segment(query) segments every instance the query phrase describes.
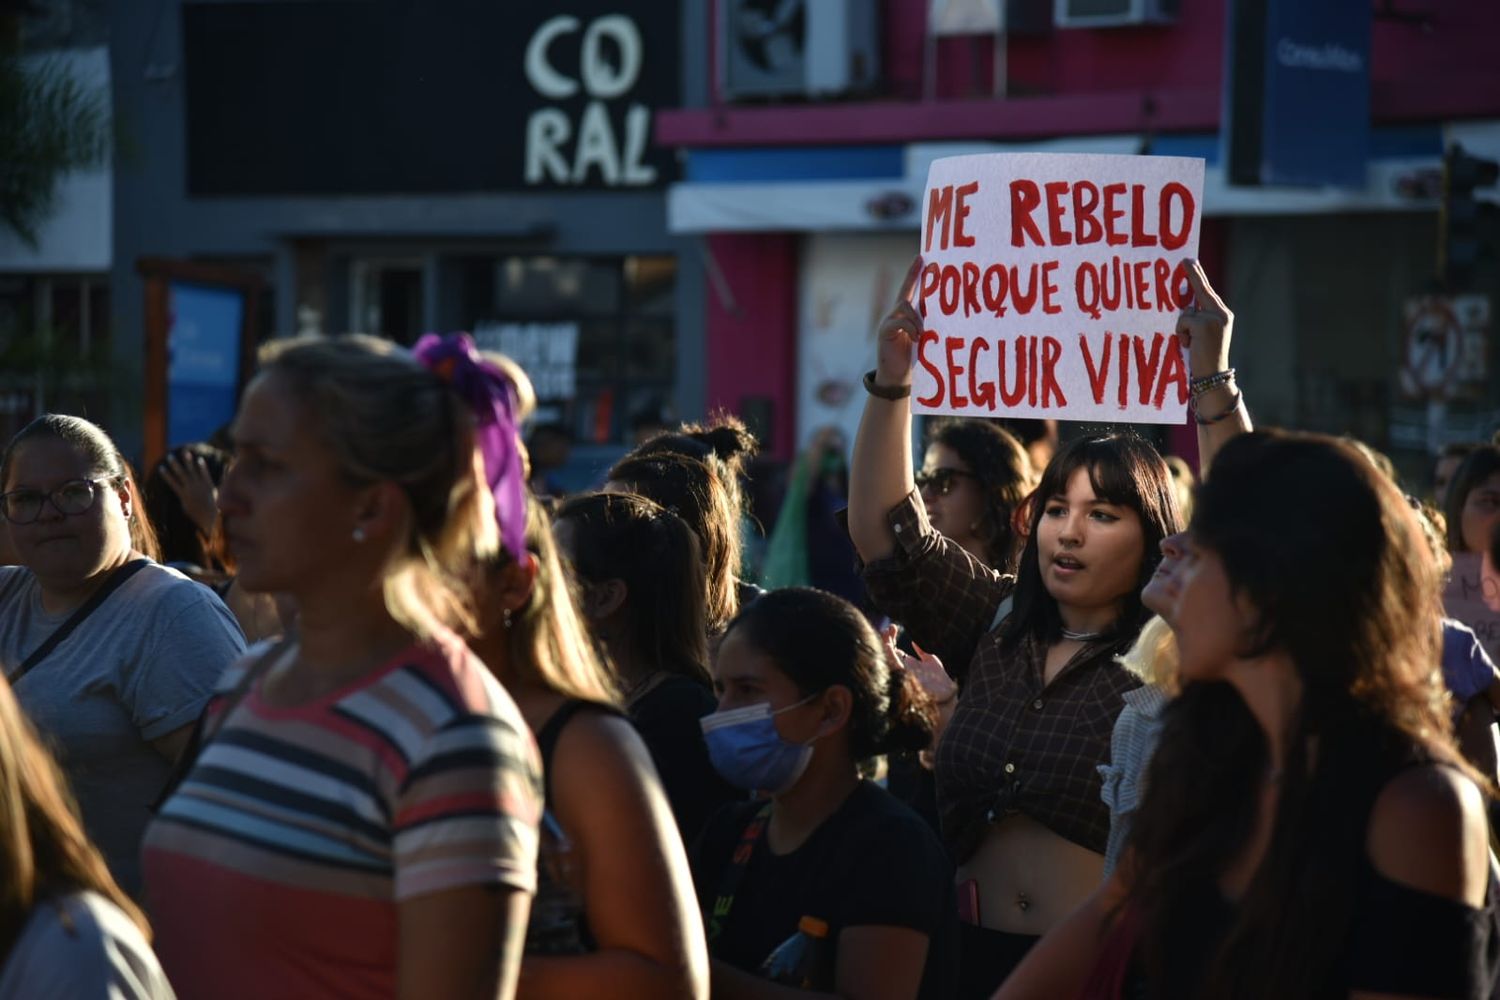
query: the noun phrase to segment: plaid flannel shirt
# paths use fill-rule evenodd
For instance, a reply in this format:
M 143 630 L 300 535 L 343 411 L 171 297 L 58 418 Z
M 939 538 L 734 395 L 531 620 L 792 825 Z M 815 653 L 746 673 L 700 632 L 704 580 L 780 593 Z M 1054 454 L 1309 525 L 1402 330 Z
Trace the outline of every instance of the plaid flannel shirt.
M 1102 854 L 1109 834 L 1109 810 L 1101 799 L 1098 766 L 1109 762 L 1112 728 L 1123 707 L 1123 695 L 1141 682 L 1115 660 L 1129 641 L 1087 644 L 1049 685 L 1042 682 L 1046 648 L 1028 639 L 1011 655 L 1002 654 L 996 619 L 1001 603 L 1014 590 L 1015 578 L 994 571 L 932 528 L 915 490 L 887 514 L 898 544 L 892 556 L 863 567 L 863 577 L 877 609 L 903 625 L 915 643 L 938 656 L 960 682 L 960 698 L 936 752 L 936 791 L 944 838 L 960 863 L 972 854 L 989 826 L 1013 814 L 1024 813 L 1070 841 Z

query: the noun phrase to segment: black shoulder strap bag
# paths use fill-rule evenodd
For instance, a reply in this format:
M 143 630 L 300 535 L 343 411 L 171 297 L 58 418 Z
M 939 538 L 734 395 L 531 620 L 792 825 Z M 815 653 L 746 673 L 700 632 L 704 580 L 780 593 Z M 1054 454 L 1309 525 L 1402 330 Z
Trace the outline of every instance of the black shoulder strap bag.
M 126 563 L 116 568 L 85 602 L 25 659 L 18 669 L 7 677 L 12 687 L 49 655 L 85 621 L 110 596 L 134 575 L 150 563 L 150 559 L 140 558 Z

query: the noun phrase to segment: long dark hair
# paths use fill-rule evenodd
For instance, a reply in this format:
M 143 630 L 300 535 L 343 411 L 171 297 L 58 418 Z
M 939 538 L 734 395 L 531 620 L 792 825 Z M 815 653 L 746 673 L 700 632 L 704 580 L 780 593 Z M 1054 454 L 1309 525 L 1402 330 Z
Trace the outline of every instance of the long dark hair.
M 557 511 L 556 520 L 569 522 L 574 532 L 572 566 L 582 581 L 597 583 L 613 579 L 625 584 L 629 643 L 639 664 L 684 676 L 708 685 L 703 566 L 693 533 L 684 520 L 647 498 L 629 494 L 597 493 L 568 499 Z
M 154 560 L 160 560 L 161 552 L 156 533 L 146 513 L 146 505 L 133 468 L 107 433 L 97 425 L 86 419 L 70 415 L 50 413 L 36 417 L 13 437 L 0 457 L 0 493 L 7 489 L 10 468 L 17 450 L 28 441 L 47 439 L 58 440 L 70 446 L 87 459 L 94 473 L 123 484 L 131 499 L 133 511 L 128 523 L 131 548 Z
M 1151 614 L 1140 603 L 1140 592 L 1160 562 L 1160 542 L 1180 529 L 1181 521 L 1176 495 L 1166 463 L 1150 443 L 1132 433 L 1112 433 L 1079 438 L 1071 442 L 1050 461 L 1029 505 L 1029 533 L 1018 567 L 1014 607 L 1002 636 L 1003 649 L 1011 653 L 1028 637 L 1047 645 L 1061 638 L 1062 621 L 1056 600 L 1046 589 L 1040 566 L 1038 528 L 1049 498 L 1064 493 L 1075 473 L 1086 469 L 1096 497 L 1133 510 L 1139 516 L 1145 547 L 1137 585 L 1126 597 L 1124 607 L 1112 630 L 1117 640 L 1133 639 Z
M 1343 959 L 1371 806 L 1382 785 L 1405 759 L 1437 760 L 1467 770 L 1452 744 L 1439 671 L 1440 611 L 1437 570 L 1415 515 L 1395 486 L 1351 446 L 1325 435 L 1256 433 L 1237 437 L 1218 453 L 1211 478 L 1199 490 L 1192 531 L 1197 542 L 1220 557 L 1233 593 L 1246 597 L 1259 615 L 1248 633 L 1239 637 L 1240 655 L 1251 657 L 1282 650 L 1293 662 L 1303 690 L 1281 775 L 1279 801 L 1269 847 L 1226 940 L 1211 960 L 1203 995 L 1230 997 L 1299 997 L 1325 994 Z M 1164 733 L 1135 826 L 1137 877 L 1133 891 L 1146 916 L 1145 953 L 1159 961 L 1181 943 L 1171 915 L 1191 909 L 1188 897 L 1211 885 L 1247 841 L 1255 796 L 1265 764 L 1265 745 L 1244 739 L 1220 749 L 1232 759 L 1221 766 L 1236 778 L 1218 793 L 1235 801 L 1217 832 L 1204 829 L 1200 803 L 1186 801 L 1202 756 L 1180 742 L 1181 734 L 1207 724 L 1201 714 Z
M 983 509 L 975 531 L 985 544 L 987 565 L 1000 572 L 1010 572 L 1014 541 L 1013 516 L 1027 495 L 1031 468 L 1029 456 L 1012 434 L 991 422 L 978 419 L 950 419 L 936 423 L 929 436 L 929 442 L 951 448 L 968 467 L 978 484 L 983 501 Z
M 1500 448 L 1492 444 L 1476 446 L 1464 459 L 1454 474 L 1445 498 L 1440 498 L 1447 521 L 1447 536 L 1450 552 L 1459 553 L 1466 551 L 1462 530 L 1462 513 L 1470 492 L 1496 473 L 1500 473 Z
M 628 456 L 610 469 L 609 478 L 632 492 L 647 497 L 680 516 L 697 536 L 705 569 L 707 630 L 711 634 L 719 634 L 738 611 L 737 578 L 739 551 L 739 520 L 734 503 L 723 478 L 714 466 L 676 452 L 659 452 L 654 454 Z
M 739 417 L 719 411 L 706 423 L 684 423 L 675 430 L 656 435 L 633 450 L 629 457 L 646 457 L 667 454 L 681 455 L 702 462 L 716 474 L 727 497 L 732 526 L 726 559 L 730 573 L 737 577 L 742 573 L 743 551 L 740 523 L 749 513 L 743 482 L 746 472 L 745 464 L 759 453 L 759 441 Z
M 865 616 L 847 600 L 814 588 L 788 588 L 769 592 L 751 604 L 731 623 L 726 635 L 736 634 L 770 659 L 795 683 L 802 696 L 814 695 L 840 684 L 851 692 L 853 703 L 849 724 L 851 752 L 856 761 L 901 750 L 918 751 L 931 745 L 936 723 L 936 708 L 913 676 L 903 669 L 893 670 L 885 648 Z

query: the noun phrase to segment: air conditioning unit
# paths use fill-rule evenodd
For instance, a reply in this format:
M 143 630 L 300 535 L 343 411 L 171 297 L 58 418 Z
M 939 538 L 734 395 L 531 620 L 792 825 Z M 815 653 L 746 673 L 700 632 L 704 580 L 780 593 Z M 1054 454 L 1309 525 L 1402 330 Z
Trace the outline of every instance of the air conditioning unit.
M 1168 23 L 1176 21 L 1180 0 L 1055 0 L 1055 22 L 1058 27 L 1079 28 L 1091 28 Z
M 725 0 L 719 4 L 718 36 L 721 96 L 726 100 L 795 97 L 835 97 L 874 90 L 878 74 L 879 32 L 876 0 Z

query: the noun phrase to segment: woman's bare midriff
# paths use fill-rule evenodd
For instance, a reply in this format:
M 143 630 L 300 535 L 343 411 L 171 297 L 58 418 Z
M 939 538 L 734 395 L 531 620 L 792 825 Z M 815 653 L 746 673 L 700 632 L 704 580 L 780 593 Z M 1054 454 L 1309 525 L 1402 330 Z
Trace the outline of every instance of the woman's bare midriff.
M 960 888 L 970 879 L 977 880 L 980 924 L 986 928 L 1017 934 L 1040 935 L 1051 929 L 1081 904 L 1102 882 L 1104 856 L 1075 844 L 1028 817 L 1015 814 L 992 827 L 974 854 L 958 868 L 956 877 Z

